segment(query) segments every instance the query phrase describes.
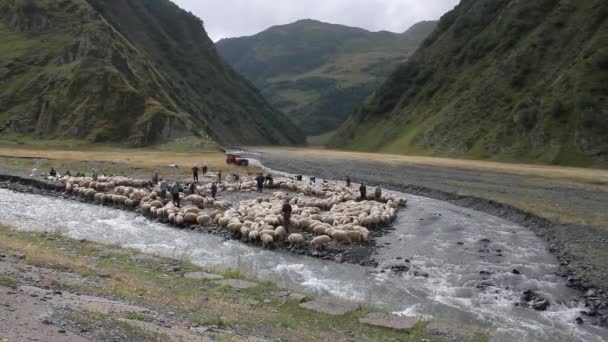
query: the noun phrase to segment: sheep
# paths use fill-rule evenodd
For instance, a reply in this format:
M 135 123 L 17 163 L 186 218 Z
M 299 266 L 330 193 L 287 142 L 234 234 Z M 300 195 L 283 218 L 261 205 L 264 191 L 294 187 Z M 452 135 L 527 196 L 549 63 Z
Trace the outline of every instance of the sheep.
M 332 238 L 326 235 L 320 235 L 322 236 L 315 237 L 310 243 L 311 246 L 316 248 L 326 244 L 332 241 Z
M 277 237 L 276 236 L 275 231 L 272 229 L 266 229 L 266 228 L 261 231 L 262 236 L 263 235 L 268 235 L 272 237 L 273 238 Z
M 301 244 L 305 241 L 303 236 L 301 234 L 295 233 L 293 233 L 289 235 L 288 240 L 289 241 L 291 245 L 296 245 Z
M 150 211 L 151 205 L 147 203 L 145 203 L 141 205 L 142 212 L 145 214 L 148 214 Z
M 236 236 L 236 235 L 240 234 L 240 229 L 241 231 L 242 224 L 234 222 L 229 224 L 228 224 L 227 228 L 232 234 Z
M 269 248 L 273 246 L 274 240 L 272 236 L 268 234 L 262 234 L 261 239 L 263 246 Z
M 184 220 L 184 222 L 191 224 L 193 224 L 197 223 L 198 215 L 197 213 L 188 212 L 183 216 Z
M 275 237 L 279 240 L 283 240 L 286 236 L 287 234 L 287 230 L 282 226 L 278 226 L 274 231 Z
M 210 216 L 206 215 L 199 215 L 196 220 L 199 225 L 204 225 L 208 224 L 211 220 Z
M 150 201 L 150 206 L 155 208 L 159 208 L 163 207 L 163 205 L 161 201 L 155 200 L 151 202 Z
M 259 240 L 260 238 L 260 232 L 259 232 L 256 230 L 252 230 L 249 234 L 249 240 L 254 242 Z
M 324 235 L 326 234 L 327 228 L 325 226 L 319 225 L 317 227 L 316 225 L 314 229 L 313 230 L 313 234 L 317 236 Z

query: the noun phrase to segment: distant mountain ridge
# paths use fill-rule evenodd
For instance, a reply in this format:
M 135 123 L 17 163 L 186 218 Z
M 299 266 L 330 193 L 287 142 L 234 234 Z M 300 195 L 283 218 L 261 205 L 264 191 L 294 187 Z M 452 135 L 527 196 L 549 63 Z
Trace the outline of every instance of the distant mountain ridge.
M 194 134 L 212 139 L 221 144 L 291 144 L 303 142 L 303 135 L 284 115 L 272 108 L 252 85 L 223 62 L 205 31 L 201 20 L 167 0 L 0 0 L 0 133 L 31 134 L 37 137 L 85 139 L 96 142 L 114 141 L 145 145 Z
M 224 39 L 216 43 L 218 51 L 227 62 L 262 90 L 262 94 L 277 108 L 283 111 L 294 122 L 308 134 L 315 135 L 337 128 L 351 112 L 401 63 L 408 57 L 434 28 L 436 22 L 421 22 L 402 34 L 384 31 L 372 32 L 363 29 L 333 24 L 307 19 L 286 25 L 274 26 L 254 36 Z
M 437 29 L 408 61 L 399 67 L 366 103 L 350 116 L 333 137 L 332 146 L 362 150 L 430 155 L 459 156 L 490 159 L 538 162 L 583 166 L 608 166 L 608 2 L 601 0 L 550 0 L 528 1 L 506 0 L 462 0 L 456 8 L 442 17 Z

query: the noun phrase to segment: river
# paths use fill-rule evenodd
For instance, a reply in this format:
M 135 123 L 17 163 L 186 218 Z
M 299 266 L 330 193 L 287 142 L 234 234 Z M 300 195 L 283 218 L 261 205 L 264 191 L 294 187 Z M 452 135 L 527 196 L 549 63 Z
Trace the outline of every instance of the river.
M 368 304 L 385 306 L 396 312 L 416 317 L 448 321 L 489 331 L 494 340 L 554 341 L 571 336 L 578 341 L 604 341 L 608 339 L 608 330 L 587 325 L 579 326 L 573 323 L 582 308 L 576 291 L 565 286 L 565 280 L 555 274 L 559 269 L 558 260 L 547 251 L 547 245 L 526 228 L 499 218 L 429 198 L 400 194 L 408 198 L 408 207 L 400 212 L 391 232 L 376 240 L 382 246 L 375 257 L 380 265 L 375 268 L 324 260 L 257 248 L 234 240 L 225 240 L 217 236 L 179 229 L 152 221 L 132 212 L 45 196 L 19 193 L 0 189 L 0 221 L 22 230 L 59 232 L 73 238 L 123 246 L 166 257 L 183 258 L 206 268 L 237 268 L 255 278 L 276 282 L 281 286 L 318 295 L 329 295 Z M 550 300 L 551 306 L 543 312 L 514 306 L 523 292 L 530 288 Z M 406 266 L 410 270 L 401 274 L 386 269 L 396 265 Z

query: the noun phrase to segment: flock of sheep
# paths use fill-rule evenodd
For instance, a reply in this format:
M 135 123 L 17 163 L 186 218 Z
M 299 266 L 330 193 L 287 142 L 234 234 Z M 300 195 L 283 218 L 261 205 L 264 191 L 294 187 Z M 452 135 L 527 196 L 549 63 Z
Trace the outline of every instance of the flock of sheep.
M 193 194 L 187 188 L 180 196 L 184 205 L 177 207 L 169 200 L 161 197 L 160 189 L 147 181 L 122 177 L 111 177 L 99 176 L 96 181 L 89 177 L 64 177 L 60 179 L 65 185 L 66 192 L 103 205 L 117 205 L 127 207 L 133 210 L 140 209 L 145 215 L 163 220 L 167 220 L 176 225 L 199 225 L 204 226 L 215 224 L 230 233 L 233 237 L 268 247 L 281 243 L 303 246 L 307 244 L 314 248 L 333 243 L 342 243 L 347 244 L 368 242 L 371 229 L 388 224 L 394 220 L 400 207 L 406 205 L 406 199 L 385 196 L 374 200 L 370 198 L 362 200 L 358 198 L 358 191 L 335 182 L 328 182 L 320 184 L 311 184 L 288 178 L 277 178 L 273 186 L 274 192 L 267 192 L 267 196 L 260 196 L 254 199 L 244 200 L 234 204 L 224 200 L 217 200 L 209 197 L 210 183 L 196 186 Z M 240 181 L 226 180 L 218 184 L 221 191 L 232 192 L 251 192 L 256 190 L 256 182 L 248 177 L 244 177 Z M 282 206 L 287 201 L 292 205 L 292 215 L 289 224 L 283 222 Z

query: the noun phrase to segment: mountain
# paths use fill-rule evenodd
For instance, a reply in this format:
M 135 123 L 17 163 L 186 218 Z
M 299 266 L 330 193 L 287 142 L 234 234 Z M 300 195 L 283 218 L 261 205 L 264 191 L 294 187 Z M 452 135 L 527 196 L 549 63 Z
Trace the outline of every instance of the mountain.
M 238 71 L 254 83 L 274 106 L 282 111 L 309 135 L 314 135 L 336 129 L 356 107 L 401 63 L 413 52 L 422 41 L 435 28 L 435 22 L 421 22 L 402 34 L 387 32 L 370 32 L 363 29 L 331 24 L 310 20 L 302 20 L 291 24 L 272 27 L 254 36 L 225 39 L 216 43 L 219 54 Z
M 189 135 L 209 137 L 222 144 L 290 144 L 303 142 L 303 135 L 283 114 L 274 109 L 253 86 L 222 61 L 205 31 L 201 20 L 167 0 L 0 0 L 0 129 L 0 133 L 30 134 L 46 138 L 79 138 L 95 142 L 116 141 L 145 145 Z
M 529 161 L 582 166 L 608 166 L 608 2 L 604 0 L 547 0 L 529 1 L 507 0 L 462 0 L 456 8 L 442 17 L 436 30 L 410 59 L 396 70 L 368 101 L 335 133 L 331 146 L 385 152 Z

